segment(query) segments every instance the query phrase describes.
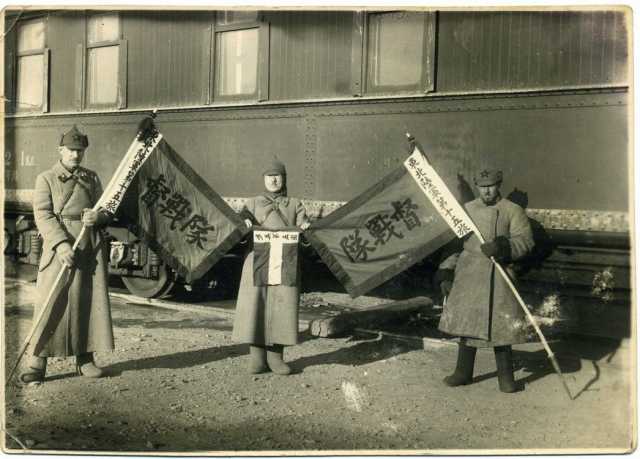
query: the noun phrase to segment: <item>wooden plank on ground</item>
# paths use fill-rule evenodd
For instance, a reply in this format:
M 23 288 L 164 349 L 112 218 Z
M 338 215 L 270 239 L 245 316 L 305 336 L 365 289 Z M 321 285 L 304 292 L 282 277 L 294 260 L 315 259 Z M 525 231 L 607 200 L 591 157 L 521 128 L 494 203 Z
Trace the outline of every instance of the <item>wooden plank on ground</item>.
M 417 297 L 409 299 L 380 305 L 362 310 L 352 311 L 345 312 L 333 317 L 313 320 L 310 325 L 310 331 L 312 336 L 323 337 L 332 337 L 341 336 L 352 331 L 356 328 L 361 328 L 372 329 L 394 321 L 406 319 L 410 316 L 419 312 L 427 314 L 431 312 L 436 313 L 433 309 L 433 301 L 427 297 Z

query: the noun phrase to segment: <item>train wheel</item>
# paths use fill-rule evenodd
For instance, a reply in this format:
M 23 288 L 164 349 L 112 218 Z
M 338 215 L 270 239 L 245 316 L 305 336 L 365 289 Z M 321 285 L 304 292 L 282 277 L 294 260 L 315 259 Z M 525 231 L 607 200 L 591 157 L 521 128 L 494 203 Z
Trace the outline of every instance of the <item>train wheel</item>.
M 122 280 L 129 292 L 134 295 L 146 298 L 160 298 L 168 295 L 172 289 L 175 283 L 173 276 L 168 267 L 162 265 L 159 269 L 159 275 L 157 279 L 148 279 L 137 277 L 132 277 L 122 276 Z

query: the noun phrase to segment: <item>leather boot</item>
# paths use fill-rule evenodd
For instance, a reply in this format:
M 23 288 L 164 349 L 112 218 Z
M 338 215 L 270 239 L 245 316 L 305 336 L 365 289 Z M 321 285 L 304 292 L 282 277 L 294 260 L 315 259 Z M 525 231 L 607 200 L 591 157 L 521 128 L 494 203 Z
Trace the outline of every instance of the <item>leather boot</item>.
M 283 357 L 284 345 L 275 344 L 274 345 L 267 347 L 267 362 L 270 369 L 275 373 L 281 375 L 289 375 L 292 371 L 290 367 L 283 361 Z
M 86 353 L 76 356 L 76 370 L 78 375 L 90 378 L 98 378 L 102 377 L 106 374 L 103 369 L 95 365 L 93 357 L 93 353 Z
M 269 368 L 266 361 L 267 357 L 266 350 L 264 346 L 251 345 L 249 346 L 250 354 L 249 373 L 256 374 L 263 373 L 269 371 Z
M 477 348 L 461 344 L 459 343 L 456 367 L 454 373 L 444 378 L 444 383 L 448 386 L 453 387 L 470 384 L 472 382 L 474 365 Z
M 512 354 L 512 350 L 511 346 L 499 346 L 494 348 L 499 386 L 500 391 L 507 393 L 511 393 L 519 391 L 523 389 L 523 387 L 515 382 L 514 377 Z
M 20 374 L 19 379 L 23 384 L 38 383 L 43 383 L 45 378 L 47 360 L 46 357 L 30 356 L 28 363 L 28 368 Z

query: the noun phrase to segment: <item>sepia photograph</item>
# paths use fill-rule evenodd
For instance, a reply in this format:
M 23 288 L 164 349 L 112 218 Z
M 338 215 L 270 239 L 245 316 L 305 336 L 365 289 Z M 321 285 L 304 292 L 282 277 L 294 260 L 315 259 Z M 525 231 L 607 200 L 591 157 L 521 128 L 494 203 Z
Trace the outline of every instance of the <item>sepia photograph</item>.
M 362 6 L 8 6 L 3 9 L 3 209 L 2 320 L 3 348 L 2 450 L 5 454 L 252 456 L 379 456 L 570 454 L 631 454 L 637 447 L 637 339 L 635 302 L 632 9 L 628 6 L 531 6 L 508 7 Z

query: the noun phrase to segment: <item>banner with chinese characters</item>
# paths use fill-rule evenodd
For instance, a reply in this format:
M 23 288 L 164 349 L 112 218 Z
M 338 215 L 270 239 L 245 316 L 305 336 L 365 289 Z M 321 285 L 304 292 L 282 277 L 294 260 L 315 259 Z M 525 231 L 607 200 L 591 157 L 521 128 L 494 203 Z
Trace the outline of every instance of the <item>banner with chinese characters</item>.
M 142 239 L 188 282 L 196 280 L 203 275 L 250 230 L 239 216 L 171 147 L 163 138 L 137 173 L 137 187 L 130 187 L 123 210 L 127 211 L 127 205 L 132 199 L 136 210 L 136 221 L 131 230 Z
M 461 238 L 473 231 L 479 232 L 473 222 L 441 178 L 429 163 L 419 149 L 415 147 L 413 152 L 410 157 L 403 163 L 415 181 L 437 210 L 441 216 L 458 237 Z
M 148 133 L 147 137 L 137 136 L 133 141 L 128 150 L 95 206 L 95 208 L 103 208 L 114 215 L 124 198 L 126 191 L 133 182 L 137 173 L 158 145 L 162 140 L 162 136 L 155 128 Z
M 435 251 L 455 237 L 451 229 L 436 207 L 427 194 L 427 190 L 415 178 L 415 163 L 407 162 L 369 189 L 326 217 L 312 224 L 304 234 L 326 264 L 352 297 L 362 295 L 398 274 Z
M 298 253 L 299 231 L 277 230 L 260 230 L 256 228 L 253 233 L 254 253 L 254 260 L 253 265 L 255 286 L 278 285 L 295 286 L 298 281 Z

